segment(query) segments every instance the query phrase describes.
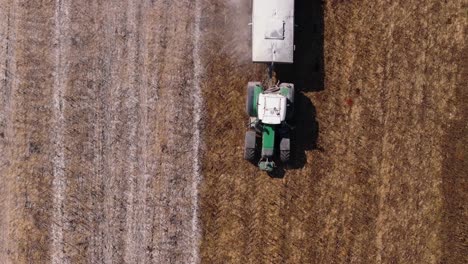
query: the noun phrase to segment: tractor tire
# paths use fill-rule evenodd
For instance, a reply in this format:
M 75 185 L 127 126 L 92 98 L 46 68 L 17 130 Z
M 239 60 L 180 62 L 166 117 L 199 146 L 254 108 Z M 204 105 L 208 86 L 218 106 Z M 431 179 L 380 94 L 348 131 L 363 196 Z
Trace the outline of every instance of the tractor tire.
M 261 83 L 257 82 L 249 82 L 247 88 L 246 107 L 246 113 L 251 117 L 255 117 L 256 115 L 254 108 L 254 99 L 255 87 Z
M 290 160 L 290 138 L 282 138 L 280 142 L 280 156 L 281 162 L 286 163 L 288 163 Z
M 280 151 L 280 156 L 281 162 L 285 163 L 286 164 L 290 162 L 290 152 L 289 150 L 287 151 Z
M 246 132 L 245 136 L 244 155 L 244 159 L 250 161 L 250 162 L 254 162 L 256 154 L 256 132 L 251 130 Z

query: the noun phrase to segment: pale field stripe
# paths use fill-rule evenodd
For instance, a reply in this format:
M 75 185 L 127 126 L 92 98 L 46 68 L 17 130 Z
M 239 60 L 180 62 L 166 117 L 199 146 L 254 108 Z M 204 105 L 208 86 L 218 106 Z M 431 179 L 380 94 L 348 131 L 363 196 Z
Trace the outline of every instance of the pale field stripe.
M 66 54 L 67 46 L 64 42 L 65 41 L 64 34 L 69 26 L 69 1 L 65 0 L 56 0 L 56 4 L 54 13 L 55 29 L 55 56 L 53 94 L 53 116 L 55 122 L 52 133 L 54 140 L 54 156 L 52 160 L 53 166 L 53 180 L 52 184 L 53 198 L 53 220 L 51 224 L 52 239 L 51 243 L 51 262 L 59 264 L 68 263 L 64 256 L 63 223 L 64 214 L 63 210 L 63 206 L 66 184 L 64 169 L 65 169 L 64 144 L 64 110 L 63 95 L 65 91 L 65 80 L 68 66 L 63 56 Z
M 201 18 L 201 5 L 200 0 L 195 0 L 195 14 L 193 60 L 194 84 L 193 101 L 194 105 L 193 110 L 193 130 L 194 132 L 192 146 L 193 168 L 192 191 L 192 206 L 193 210 L 192 221 L 192 256 L 191 263 L 200 263 L 200 257 L 199 253 L 201 236 L 201 231 L 199 221 L 199 186 L 202 179 L 200 161 L 200 152 L 201 138 L 200 134 L 201 118 L 203 101 L 201 89 L 201 76 L 203 73 L 203 68 L 200 55 L 201 32 L 200 28 Z

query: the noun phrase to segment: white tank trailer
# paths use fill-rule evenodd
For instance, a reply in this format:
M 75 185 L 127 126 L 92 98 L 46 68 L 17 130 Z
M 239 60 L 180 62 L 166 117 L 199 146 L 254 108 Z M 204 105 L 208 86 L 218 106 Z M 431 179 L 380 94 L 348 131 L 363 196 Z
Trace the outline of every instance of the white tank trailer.
M 267 63 L 271 67 L 269 75 L 270 83 L 266 86 L 260 82 L 248 82 L 247 89 L 246 110 L 249 117 L 249 125 L 245 137 L 244 158 L 250 162 L 258 164 L 260 169 L 269 172 L 273 171 L 279 158 L 282 164 L 290 163 L 291 139 L 291 128 L 288 123 L 294 115 L 294 83 L 271 83 L 272 73 L 275 63 L 292 64 L 294 56 L 294 0 L 253 0 L 252 11 L 252 62 L 257 63 Z

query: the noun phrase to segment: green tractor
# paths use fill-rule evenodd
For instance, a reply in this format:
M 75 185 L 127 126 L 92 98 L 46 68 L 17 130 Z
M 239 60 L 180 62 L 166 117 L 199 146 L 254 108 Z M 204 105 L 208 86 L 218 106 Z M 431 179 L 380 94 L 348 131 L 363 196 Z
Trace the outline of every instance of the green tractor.
M 260 82 L 249 82 L 247 88 L 246 110 L 249 117 L 249 125 L 245 137 L 244 154 L 244 158 L 253 163 L 257 162 L 260 169 L 268 172 L 272 172 L 276 166 L 275 161 L 278 154 L 281 162 L 286 165 L 290 160 L 291 140 L 291 128 L 287 122 L 292 119 L 294 112 L 294 85 L 290 83 L 284 83 L 265 89 Z
M 278 154 L 282 164 L 286 164 L 290 161 L 291 139 L 291 129 L 287 122 L 293 117 L 294 103 L 294 85 L 290 83 L 277 84 L 274 72 L 274 64 L 292 64 L 294 59 L 294 0 L 253 0 L 252 11 L 252 59 L 253 63 L 266 63 L 270 65 L 268 82 L 272 84 L 265 87 L 259 82 L 249 82 L 247 88 L 247 96 L 246 109 L 249 116 L 249 129 L 245 135 L 244 158 L 253 163 L 257 162 L 260 169 L 269 172 L 274 170 Z

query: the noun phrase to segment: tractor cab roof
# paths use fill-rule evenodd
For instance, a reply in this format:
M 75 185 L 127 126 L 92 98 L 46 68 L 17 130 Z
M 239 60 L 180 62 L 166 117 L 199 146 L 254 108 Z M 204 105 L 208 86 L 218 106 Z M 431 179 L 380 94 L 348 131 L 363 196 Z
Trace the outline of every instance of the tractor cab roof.
M 287 98 L 280 94 L 267 94 L 263 93 L 259 95 L 258 104 L 258 118 L 265 124 L 280 124 L 285 120 L 286 116 L 287 102 Z

